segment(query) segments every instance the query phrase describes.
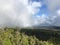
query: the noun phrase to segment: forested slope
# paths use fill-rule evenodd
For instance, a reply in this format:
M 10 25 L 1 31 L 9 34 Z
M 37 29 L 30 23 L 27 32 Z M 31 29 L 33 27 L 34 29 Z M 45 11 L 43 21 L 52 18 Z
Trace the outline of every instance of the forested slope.
M 40 29 L 25 29 L 11 28 L 3 28 L 1 29 L 0 30 L 0 45 L 60 45 L 60 36 L 59 32 L 45 31 L 44 32 L 42 28 L 42 30 Z

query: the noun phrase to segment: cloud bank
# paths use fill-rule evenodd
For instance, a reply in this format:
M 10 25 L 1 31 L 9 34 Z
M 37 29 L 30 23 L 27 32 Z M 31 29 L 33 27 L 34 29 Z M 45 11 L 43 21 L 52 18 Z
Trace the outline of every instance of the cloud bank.
M 50 10 L 50 15 L 51 17 L 55 16 L 56 17 L 55 20 L 54 19 L 52 25 L 55 26 L 60 26 L 60 0 L 46 0 L 42 2 L 45 2 L 43 3 L 47 5 L 47 8 L 49 12 Z
M 5 26 L 3 27 L 7 26 L 12 27 L 16 26 L 23 27 L 30 27 L 38 25 L 44 24 L 48 25 L 46 24 L 53 25 L 51 24 L 58 26 L 60 26 L 59 22 L 60 24 L 59 18 L 60 20 L 60 0 L 51 0 L 39 1 L 37 2 L 36 0 L 32 2 L 31 0 L 30 1 L 28 0 L 0 0 L 0 25 L 1 27 Z M 48 8 L 44 10 L 49 10 L 47 11 L 46 12 L 48 13 L 46 14 L 44 13 L 40 14 L 37 12 L 41 12 L 41 8 L 43 5 L 44 3 L 47 7 Z M 49 13 L 47 12 L 49 11 Z
M 22 0 L 24 1 L 18 0 L 1 0 L 3 1 L 0 0 L 0 25 L 3 26 L 22 26 L 20 27 L 24 26 L 28 26 L 29 25 L 30 27 L 30 20 L 29 22 L 30 14 L 30 13 L 27 8 L 28 4 L 28 0 Z

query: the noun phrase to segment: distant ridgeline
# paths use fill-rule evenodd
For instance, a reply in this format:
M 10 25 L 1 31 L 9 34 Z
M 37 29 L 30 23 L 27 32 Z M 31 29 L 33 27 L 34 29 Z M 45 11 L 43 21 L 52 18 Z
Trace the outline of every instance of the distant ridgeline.
M 51 38 L 60 38 L 60 27 L 55 27 L 57 26 L 53 27 L 55 26 L 50 27 L 52 26 L 49 26 L 45 27 L 47 26 L 43 26 L 39 28 L 36 27 L 35 29 L 35 27 L 31 28 L 21 28 L 17 27 L 13 28 L 7 28 L 9 27 L 4 28 L 4 30 L 11 29 L 13 29 L 15 31 L 19 31 L 20 33 L 24 33 L 29 36 L 36 36 L 38 39 L 47 40 Z M 3 29 L 3 28 L 2 27 L 2 29 Z
M 17 28 L 19 27 L 14 28 L 10 28 L 6 27 L 7 28 L 0 28 L 0 45 L 60 45 L 60 31 L 56 31 L 48 29 L 49 30 L 45 29 L 38 29 L 34 28 L 36 29 L 32 28 Z
M 42 29 L 40 28 L 45 29 L 43 28 L 48 29 L 60 29 L 60 26 L 35 26 L 32 28 Z

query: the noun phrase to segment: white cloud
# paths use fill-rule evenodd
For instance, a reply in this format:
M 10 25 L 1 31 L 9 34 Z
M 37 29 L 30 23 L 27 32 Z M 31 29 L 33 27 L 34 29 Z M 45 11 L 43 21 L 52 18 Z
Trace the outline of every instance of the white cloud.
M 28 5 L 28 0 L 18 0 L 19 2 L 25 4 L 23 5 Z
M 45 0 L 44 2 L 47 6 L 49 10 L 54 11 L 56 10 L 56 8 L 60 7 L 60 0 Z
M 48 24 L 54 26 L 55 24 L 57 25 L 59 24 L 60 25 L 59 23 L 60 23 L 59 19 L 60 20 L 60 0 L 45 0 L 45 1 L 44 0 L 42 4 L 46 5 L 47 6 L 48 12 L 47 12 L 48 14 L 46 15 L 45 14 L 41 16 L 37 16 L 37 19 L 35 21 L 36 23 L 35 24 L 42 24 L 43 25 L 43 24 L 46 24 L 46 25 Z M 57 9 L 58 9 L 58 10 Z M 49 13 L 48 12 L 49 12 Z
M 32 5 L 33 8 L 40 7 L 42 6 L 42 3 L 40 2 L 33 2 Z
M 27 8 L 28 4 L 27 0 L 22 1 L 20 0 L 1 0 L 3 1 L 0 0 L 1 4 L 0 2 L 0 17 L 1 15 L 0 20 L 0 24 L 1 22 L 0 26 L 2 23 L 2 25 L 13 26 L 11 25 L 15 26 L 13 25 L 17 26 L 24 26 L 28 24 L 29 24 L 30 27 L 30 22 L 28 16 L 29 18 L 28 14 L 29 15 L 28 9 Z M 19 1 L 20 1 L 20 2 L 19 3 Z M 21 24 L 22 24 L 23 25 L 21 25 Z
M 60 17 L 60 10 L 57 10 L 57 13 Z
M 30 12 L 34 15 L 38 12 L 40 11 L 40 6 L 41 8 L 42 4 L 41 2 L 36 2 L 36 1 L 32 3 L 27 7 L 29 11 Z
M 30 3 L 32 4 L 28 4 L 28 0 L 0 0 L 0 26 L 14 26 L 27 27 L 29 26 L 30 27 L 34 25 L 42 24 L 46 23 L 51 24 L 54 22 L 56 17 L 57 17 L 59 16 L 55 15 L 56 11 L 56 8 L 59 7 L 60 3 L 60 0 L 45 0 L 44 2 L 47 6 L 50 12 L 51 11 L 52 11 L 51 16 L 49 13 L 49 16 L 46 16 L 46 14 L 43 14 L 40 16 L 37 15 L 36 18 L 33 19 L 32 17 L 36 15 L 34 14 L 36 14 L 40 11 L 40 7 L 42 7 L 42 2 L 37 2 L 35 1 Z M 58 9 L 57 14 L 59 14 L 60 16 L 60 11 Z
M 47 20 L 46 18 L 48 17 L 44 15 L 46 14 L 42 14 L 41 16 L 37 15 L 35 20 L 34 23 L 36 25 L 45 23 Z
M 57 26 L 59 24 L 60 26 L 59 22 L 60 23 L 59 19 L 60 21 L 60 15 L 59 17 L 60 13 L 60 9 L 59 11 L 60 7 L 60 0 L 46 0 L 42 2 L 46 5 L 49 12 L 48 21 L 46 22 L 50 24 L 50 22 L 52 26 L 53 24 L 53 27 L 56 23 Z M 58 9 L 58 10 L 57 11 L 57 9 Z
M 31 4 L 33 5 L 29 5 L 28 3 L 28 0 L 0 0 L 0 26 L 18 26 L 25 27 L 32 26 L 32 21 L 34 25 L 34 22 L 32 20 L 34 19 L 31 18 L 33 14 L 33 12 L 36 13 L 35 11 L 37 11 L 37 9 L 35 7 L 41 7 L 41 6 L 40 2 L 35 2 Z M 34 6 L 34 7 L 33 7 L 33 6 Z

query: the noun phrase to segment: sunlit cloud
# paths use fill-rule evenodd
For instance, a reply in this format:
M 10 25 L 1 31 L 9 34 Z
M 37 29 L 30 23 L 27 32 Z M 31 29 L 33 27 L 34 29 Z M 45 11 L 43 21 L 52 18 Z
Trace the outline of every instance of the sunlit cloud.
M 57 10 L 57 13 L 60 17 L 60 10 Z

